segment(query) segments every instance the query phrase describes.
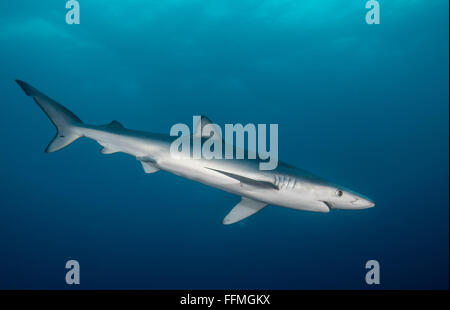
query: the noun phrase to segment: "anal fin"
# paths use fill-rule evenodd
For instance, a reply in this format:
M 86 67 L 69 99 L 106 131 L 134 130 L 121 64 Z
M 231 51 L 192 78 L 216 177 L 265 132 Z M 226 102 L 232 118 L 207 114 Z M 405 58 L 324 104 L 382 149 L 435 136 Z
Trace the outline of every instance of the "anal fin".
M 145 157 L 137 157 L 137 161 L 138 159 L 141 163 L 145 173 L 153 173 L 159 171 L 160 169 L 154 160 L 147 156 Z

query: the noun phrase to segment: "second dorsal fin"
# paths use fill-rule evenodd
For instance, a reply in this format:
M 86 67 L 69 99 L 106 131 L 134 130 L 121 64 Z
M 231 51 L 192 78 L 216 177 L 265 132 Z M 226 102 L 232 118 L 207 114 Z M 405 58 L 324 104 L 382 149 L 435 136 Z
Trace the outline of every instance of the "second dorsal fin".
M 106 125 L 104 125 L 104 127 L 111 128 L 124 128 L 124 127 L 121 123 L 116 120 L 113 120 L 113 121 Z

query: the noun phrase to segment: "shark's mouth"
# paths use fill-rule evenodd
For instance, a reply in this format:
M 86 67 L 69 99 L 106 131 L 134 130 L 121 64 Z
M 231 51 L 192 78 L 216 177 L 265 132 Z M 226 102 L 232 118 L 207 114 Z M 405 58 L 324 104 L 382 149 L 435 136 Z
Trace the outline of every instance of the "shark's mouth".
M 334 209 L 334 207 L 330 202 L 324 201 L 320 201 L 323 203 L 330 209 Z

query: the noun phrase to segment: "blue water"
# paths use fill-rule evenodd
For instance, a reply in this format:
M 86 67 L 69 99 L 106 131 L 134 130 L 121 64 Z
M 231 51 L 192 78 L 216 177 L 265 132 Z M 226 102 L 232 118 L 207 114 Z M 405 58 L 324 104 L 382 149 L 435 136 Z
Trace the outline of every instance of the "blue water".
M 0 289 L 70 288 L 65 284 L 65 261 L 75 259 L 81 263 L 81 288 L 172 288 L 367 289 L 447 289 L 449 284 L 449 65 L 448 0 L 381 1 L 381 25 L 366 25 L 364 0 L 339 1 L 335 0 L 247 0 L 81 1 L 80 25 L 66 25 L 64 1 L 0 1 Z M 123 154 L 101 155 L 98 143 L 83 139 L 58 152 L 46 155 L 43 151 L 54 135 L 54 128 L 33 101 L 14 83 L 19 77 L 70 108 L 86 123 L 101 124 L 116 119 L 129 128 L 166 133 L 174 123 L 191 123 L 193 115 L 205 114 L 216 123 L 279 123 L 279 158 L 372 197 L 377 207 L 359 211 L 334 211 L 328 214 L 311 213 L 270 206 L 239 224 L 223 226 L 221 220 L 240 198 L 165 172 L 146 175 L 136 160 Z M 365 284 L 365 262 L 373 258 L 380 262 L 381 284 L 376 287 Z

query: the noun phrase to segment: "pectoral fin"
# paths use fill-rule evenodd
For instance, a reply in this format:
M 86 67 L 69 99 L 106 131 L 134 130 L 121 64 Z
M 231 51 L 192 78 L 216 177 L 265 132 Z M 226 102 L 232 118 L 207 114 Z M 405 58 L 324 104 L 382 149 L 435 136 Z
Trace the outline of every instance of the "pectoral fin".
M 216 169 L 210 168 L 206 168 L 217 172 L 218 172 L 226 176 L 236 180 L 240 182 L 242 186 L 245 186 L 250 189 L 272 189 L 279 190 L 278 186 L 270 182 L 257 180 L 253 179 L 240 175 Z
M 222 223 L 226 225 L 235 223 L 244 219 L 254 214 L 264 208 L 268 204 L 266 203 L 243 197 L 242 196 L 242 200 L 227 214 Z

